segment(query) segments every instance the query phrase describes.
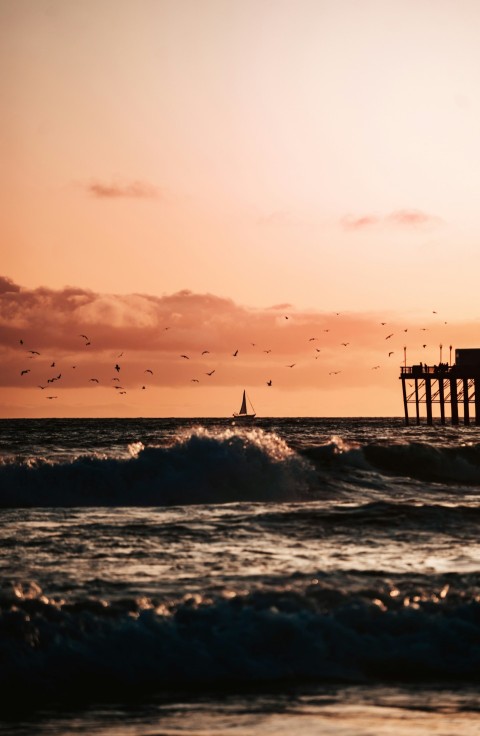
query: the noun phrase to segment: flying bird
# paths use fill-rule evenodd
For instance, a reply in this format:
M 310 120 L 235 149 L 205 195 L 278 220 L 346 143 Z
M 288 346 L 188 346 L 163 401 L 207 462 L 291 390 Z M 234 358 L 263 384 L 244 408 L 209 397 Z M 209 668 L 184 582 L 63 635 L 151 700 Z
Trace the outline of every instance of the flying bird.
M 114 368 L 118 373 L 120 370 L 120 365 L 119 367 L 118 362 L 114 367 Z
M 214 369 L 211 371 L 206 373 L 206 375 L 210 376 L 214 374 L 212 373 L 215 373 L 215 369 Z
M 292 368 L 297 364 L 293 363 L 295 364 L 286 365 L 286 367 Z
M 268 354 L 269 353 L 271 352 L 271 349 L 266 349 L 268 350 L 263 350 L 263 352 Z
M 327 329 L 322 330 L 325 332 L 329 332 L 331 330 Z
M 384 326 L 388 323 L 384 322 L 379 323 L 383 326 Z
M 192 378 L 191 381 L 192 382 L 199 382 L 199 379 Z
M 318 338 L 315 337 L 311 337 L 313 338 L 309 338 L 309 341 L 314 341 Z
M 380 368 L 380 365 L 377 365 L 371 368 L 373 369 L 371 370 L 375 370 Z
M 425 348 L 428 346 L 425 344 L 423 344 L 422 347 Z
M 33 355 L 40 355 L 40 353 L 38 351 L 32 350 L 27 351 Z
M 99 380 L 95 378 L 93 378 L 89 379 L 90 382 L 94 382 L 99 383 Z
M 55 399 L 59 397 L 55 396 L 48 396 L 45 398 L 50 399 Z
M 404 332 L 408 332 L 408 328 L 403 330 Z
M 38 386 L 39 388 L 43 390 L 47 387 L 39 385 Z
M 123 387 L 119 386 L 114 386 L 114 389 L 119 390 L 123 390 Z
M 49 367 L 55 367 L 55 362 L 52 362 L 51 366 Z
M 144 373 L 145 372 L 147 372 L 153 375 L 153 371 L 150 369 L 145 369 Z
M 316 352 L 321 352 L 321 349 L 317 348 L 315 348 Z
M 266 382 L 268 386 L 272 386 L 272 381 L 271 379 Z
M 202 353 L 202 355 L 209 354 L 209 351 L 207 350 L 203 350 L 205 351 L 202 351 L 201 355 Z
M 79 335 L 79 336 L 87 340 L 88 342 L 89 338 L 86 335 L 82 334 Z
M 183 354 L 179 356 L 185 359 L 189 359 L 189 356 L 188 356 L 184 354 Z
M 119 358 L 122 357 L 124 353 L 123 354 L 123 350 L 120 354 L 119 353 L 117 357 Z
M 347 346 L 349 345 L 349 342 L 344 343 L 346 342 L 342 343 L 341 344 L 346 347 Z
M 24 343 L 23 339 L 20 339 L 19 342 L 22 346 Z
M 385 337 L 386 340 L 391 338 L 394 334 L 395 333 L 393 333 L 389 334 L 389 335 Z
M 114 381 L 118 381 L 121 380 L 117 377 L 115 377 L 110 380 Z
M 330 374 L 328 375 L 336 375 L 340 373 L 342 371 L 333 371 L 328 373 Z
M 393 354 L 394 354 L 394 351 L 390 351 L 388 354 L 388 358 L 389 357 Z
M 142 390 L 145 390 L 147 388 L 144 386 L 142 386 Z
M 233 353 L 233 357 L 236 357 L 238 354 L 238 349 Z
M 26 370 L 22 370 L 20 374 L 21 375 L 22 375 L 26 374 L 30 372 L 30 369 L 24 369 Z

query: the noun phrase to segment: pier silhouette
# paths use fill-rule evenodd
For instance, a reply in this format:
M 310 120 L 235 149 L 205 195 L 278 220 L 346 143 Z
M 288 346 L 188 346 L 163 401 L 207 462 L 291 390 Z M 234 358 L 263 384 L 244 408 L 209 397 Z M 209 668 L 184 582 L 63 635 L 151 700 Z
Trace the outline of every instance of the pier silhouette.
M 424 404 L 426 408 L 426 424 L 433 425 L 433 405 L 438 403 L 440 412 L 440 424 L 446 424 L 446 409 L 450 415 L 451 425 L 459 425 L 459 407 L 465 426 L 472 422 L 476 425 L 480 425 L 480 348 L 474 349 L 455 349 L 455 364 L 441 363 L 432 366 L 421 363 L 410 366 L 405 365 L 401 367 L 400 378 L 402 386 L 405 420 L 406 426 L 411 422 L 408 411 L 410 403 L 414 405 L 416 424 L 421 423 L 420 408 Z

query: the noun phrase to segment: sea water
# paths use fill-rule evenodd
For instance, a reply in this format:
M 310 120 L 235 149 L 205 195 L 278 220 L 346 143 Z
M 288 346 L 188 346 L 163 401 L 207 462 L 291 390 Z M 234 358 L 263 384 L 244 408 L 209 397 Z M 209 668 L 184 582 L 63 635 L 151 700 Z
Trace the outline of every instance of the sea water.
M 170 734 L 281 734 L 351 736 L 480 733 L 480 429 L 475 427 L 404 426 L 401 419 L 261 419 L 246 427 L 224 420 L 4 420 L 0 422 L 0 732 L 15 734 L 88 734 L 128 736 Z

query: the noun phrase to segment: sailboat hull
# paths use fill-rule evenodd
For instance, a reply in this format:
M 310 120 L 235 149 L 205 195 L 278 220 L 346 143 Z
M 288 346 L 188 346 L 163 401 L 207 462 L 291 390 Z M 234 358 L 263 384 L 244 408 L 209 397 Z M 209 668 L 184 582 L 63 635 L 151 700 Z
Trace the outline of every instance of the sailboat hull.
M 253 421 L 256 415 L 257 414 L 243 414 L 233 413 L 233 415 L 234 419 L 239 421 L 243 423 L 247 423 Z

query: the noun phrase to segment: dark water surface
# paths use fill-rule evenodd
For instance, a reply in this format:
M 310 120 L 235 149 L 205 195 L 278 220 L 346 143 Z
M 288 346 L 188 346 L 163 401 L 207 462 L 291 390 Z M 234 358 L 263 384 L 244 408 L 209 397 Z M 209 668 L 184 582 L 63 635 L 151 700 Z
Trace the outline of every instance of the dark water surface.
M 290 734 L 480 734 L 479 688 L 480 680 L 480 431 L 474 427 L 404 427 L 400 419 L 264 419 L 247 428 L 222 420 L 6 420 L 0 421 L 0 573 L 0 732 L 20 734 Z

